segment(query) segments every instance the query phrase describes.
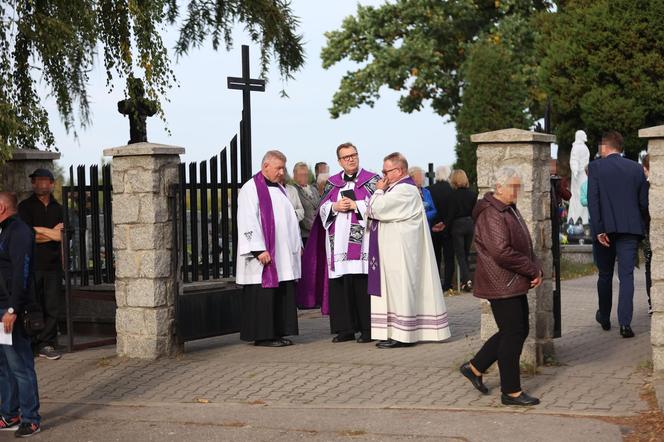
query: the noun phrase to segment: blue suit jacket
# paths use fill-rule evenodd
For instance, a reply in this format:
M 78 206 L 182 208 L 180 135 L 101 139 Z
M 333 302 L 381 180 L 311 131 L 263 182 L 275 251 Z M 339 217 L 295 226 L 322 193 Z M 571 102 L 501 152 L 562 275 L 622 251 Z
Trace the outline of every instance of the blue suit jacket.
M 591 226 L 594 236 L 603 233 L 626 233 L 638 235 L 645 235 L 645 219 L 648 213 L 648 188 L 646 178 L 642 166 L 634 161 L 624 158 L 617 154 L 611 154 L 603 159 L 592 161 L 588 168 L 588 204 Z

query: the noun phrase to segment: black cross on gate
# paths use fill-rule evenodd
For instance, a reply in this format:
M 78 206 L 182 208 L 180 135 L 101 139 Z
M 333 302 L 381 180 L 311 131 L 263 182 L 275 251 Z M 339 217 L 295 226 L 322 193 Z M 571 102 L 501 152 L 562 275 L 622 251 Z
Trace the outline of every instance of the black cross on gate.
M 435 177 L 434 164 L 432 163 L 428 163 L 428 172 L 425 173 L 425 175 L 428 179 L 429 181 L 429 185 L 433 185 L 435 181 Z
M 232 89 L 243 90 L 243 104 L 240 145 L 241 181 L 245 182 L 249 180 L 253 173 L 252 167 L 251 124 L 251 112 L 250 91 L 256 91 L 265 92 L 265 79 L 250 79 L 249 48 L 247 45 L 242 45 L 242 77 L 227 77 L 227 88 Z

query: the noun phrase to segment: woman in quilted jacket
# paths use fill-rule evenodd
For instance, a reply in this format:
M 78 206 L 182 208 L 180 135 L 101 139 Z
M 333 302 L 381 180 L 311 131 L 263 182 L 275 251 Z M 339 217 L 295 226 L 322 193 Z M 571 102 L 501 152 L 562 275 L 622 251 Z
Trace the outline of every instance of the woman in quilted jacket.
M 529 314 L 527 296 L 529 289 L 538 287 L 542 282 L 542 271 L 533 251 L 532 242 L 528 229 L 516 206 L 521 186 L 521 176 L 515 168 L 503 167 L 494 175 L 495 191 L 486 193 L 477 203 L 473 211 L 475 226 L 474 246 L 477 252 L 477 266 L 475 274 L 473 292 L 476 297 L 488 300 L 499 331 L 486 341 L 475 357 L 460 367 L 461 373 L 470 380 L 474 387 L 484 394 L 488 394 L 488 390 L 482 381 L 482 375 L 494 362 L 498 362 L 502 394 L 501 400 L 504 405 L 530 406 L 538 404 L 539 400 L 522 391 L 520 383 L 520 357 L 525 340 L 529 332 Z

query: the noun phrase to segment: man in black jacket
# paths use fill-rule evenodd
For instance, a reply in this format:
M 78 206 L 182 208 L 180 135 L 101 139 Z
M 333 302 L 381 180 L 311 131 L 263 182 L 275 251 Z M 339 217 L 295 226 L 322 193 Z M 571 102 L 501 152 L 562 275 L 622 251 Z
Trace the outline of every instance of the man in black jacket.
M 62 292 L 62 272 L 61 233 L 63 226 L 63 210 L 61 204 L 52 196 L 55 180 L 51 170 L 38 168 L 30 176 L 34 193 L 19 204 L 18 211 L 22 220 L 34 230 L 36 244 L 34 254 L 35 295 L 44 313 L 45 326 L 43 331 L 33 339 L 33 345 L 37 349 L 39 356 L 51 360 L 57 360 L 62 356 L 56 351 L 57 341 L 57 320 L 59 315 Z
M 445 166 L 439 166 L 436 170 L 436 183 L 428 187 L 437 211 L 437 215 L 433 222 L 432 235 L 432 239 L 437 263 L 440 270 L 441 258 L 444 262 L 443 280 L 442 287 L 444 292 L 452 289 L 452 281 L 454 270 L 454 250 L 452 238 L 450 234 L 450 229 L 445 227 L 445 222 L 448 218 L 449 198 L 453 190 L 448 181 L 450 173 L 449 167 Z
M 17 427 L 15 435 L 19 437 L 28 437 L 40 431 L 40 422 L 38 388 L 30 339 L 17 319 L 17 312 L 31 301 L 29 289 L 32 277 L 32 254 L 34 246 L 34 235 L 32 229 L 16 216 L 17 202 L 16 195 L 8 192 L 0 192 L 0 314 L 2 318 L 2 334 L 11 335 L 11 345 L 0 345 L 0 430 L 7 430 Z

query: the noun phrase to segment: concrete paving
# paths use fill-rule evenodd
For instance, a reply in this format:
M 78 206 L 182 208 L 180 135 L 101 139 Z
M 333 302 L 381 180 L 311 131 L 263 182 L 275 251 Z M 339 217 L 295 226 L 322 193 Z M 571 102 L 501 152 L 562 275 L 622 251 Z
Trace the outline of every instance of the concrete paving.
M 563 336 L 555 341 L 556 357 L 550 366 L 540 368 L 536 375 L 522 378 L 523 389 L 543 400 L 541 405 L 525 411 L 501 405 L 497 372 L 495 368 L 484 378 L 492 393 L 481 397 L 458 372 L 458 366 L 479 348 L 479 301 L 468 294 L 446 298 L 453 337 L 445 343 L 421 344 L 411 348 L 379 350 L 373 344 L 341 343 L 332 345 L 327 320 L 313 310 L 300 313 L 300 334 L 292 347 L 272 349 L 251 346 L 232 335 L 189 343 L 182 357 L 152 361 L 117 359 L 112 347 L 67 354 L 60 361 L 37 361 L 44 420 L 50 440 L 126 440 L 132 432 L 147 429 L 149 437 L 207 440 L 284 440 L 293 438 L 383 440 L 419 439 L 454 440 L 507 440 L 515 430 L 527 440 L 577 440 L 581 437 L 593 440 L 620 440 L 624 428 L 592 418 L 603 416 L 631 416 L 648 408 L 640 398 L 641 387 L 646 383 L 650 361 L 649 326 L 643 277 L 637 274 L 633 328 L 637 336 L 632 339 L 620 338 L 614 310 L 612 331 L 603 331 L 594 319 L 596 307 L 595 276 L 563 282 Z M 111 433 L 117 425 L 123 429 L 117 434 Z

